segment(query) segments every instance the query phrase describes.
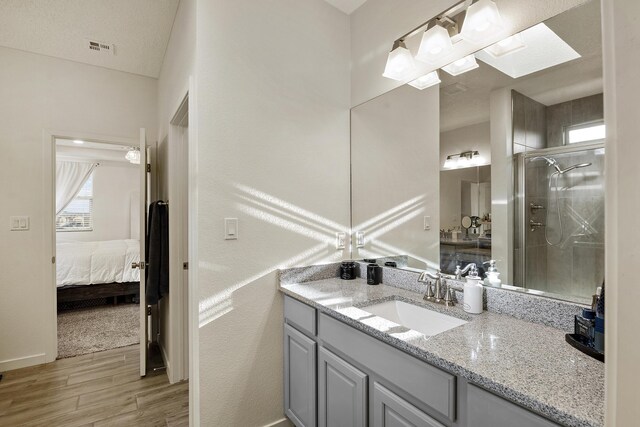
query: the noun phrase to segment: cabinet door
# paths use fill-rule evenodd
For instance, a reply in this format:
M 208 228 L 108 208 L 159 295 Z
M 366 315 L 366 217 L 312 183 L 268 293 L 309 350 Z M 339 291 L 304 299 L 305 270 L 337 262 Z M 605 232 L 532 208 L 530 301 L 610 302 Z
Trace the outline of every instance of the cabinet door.
M 443 427 L 444 426 L 400 397 L 390 391 L 378 383 L 374 383 L 373 398 L 373 427 Z
M 558 427 L 558 425 L 548 420 L 518 406 L 506 400 L 492 394 L 480 388 L 470 384 L 467 391 L 467 411 L 468 425 L 476 427 L 510 427 L 514 426 L 523 427 Z
M 284 325 L 284 364 L 285 398 L 284 406 L 286 414 L 297 427 L 316 427 L 316 343 L 290 326 Z
M 367 375 L 324 348 L 320 346 L 318 356 L 318 426 L 323 427 L 366 427 L 366 415 Z

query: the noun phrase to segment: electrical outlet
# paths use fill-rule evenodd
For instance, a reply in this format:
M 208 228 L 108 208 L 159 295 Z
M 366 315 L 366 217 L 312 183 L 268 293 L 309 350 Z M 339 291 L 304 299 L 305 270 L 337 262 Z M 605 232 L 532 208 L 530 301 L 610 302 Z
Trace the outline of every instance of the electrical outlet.
M 337 232 L 336 235 L 336 250 L 345 249 L 346 245 L 346 233 L 344 232 Z
M 359 231 L 357 232 L 356 233 L 356 247 L 359 248 L 364 247 L 365 245 L 365 240 L 364 233 L 363 231 Z

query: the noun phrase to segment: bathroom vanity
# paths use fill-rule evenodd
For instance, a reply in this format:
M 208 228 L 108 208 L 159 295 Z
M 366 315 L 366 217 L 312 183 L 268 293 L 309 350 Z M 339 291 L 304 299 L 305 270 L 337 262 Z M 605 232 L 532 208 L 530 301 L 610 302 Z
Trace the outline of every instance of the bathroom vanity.
M 412 426 L 503 427 L 602 426 L 604 422 L 604 365 L 563 344 L 564 331 L 490 312 L 477 315 L 466 314 L 457 306 L 449 308 L 423 301 L 420 293 L 386 285 L 368 286 L 363 278 L 345 282 L 336 277 L 308 282 L 279 284 L 284 295 L 284 335 L 285 413 L 298 426 Z M 432 337 L 397 323 L 366 311 L 373 305 L 390 301 L 401 301 L 460 321 L 458 325 Z

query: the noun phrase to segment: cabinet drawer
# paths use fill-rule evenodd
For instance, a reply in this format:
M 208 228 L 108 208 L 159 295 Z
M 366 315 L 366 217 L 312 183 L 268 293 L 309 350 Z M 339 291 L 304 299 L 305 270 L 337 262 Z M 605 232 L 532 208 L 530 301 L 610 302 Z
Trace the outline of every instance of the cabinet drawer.
M 293 325 L 298 329 L 312 336 L 315 336 L 317 332 L 316 323 L 316 309 L 285 295 L 284 304 L 284 315 L 286 322 Z
M 373 427 L 444 427 L 444 426 L 386 388 L 378 383 L 374 383 L 373 398 Z
M 399 350 L 322 313 L 319 314 L 319 338 L 324 342 L 379 376 L 449 420 L 454 421 L 456 417 L 455 409 L 456 395 L 456 380 L 455 376 L 432 366 L 413 357 Z
M 558 425 L 546 419 L 516 405 L 506 400 L 492 394 L 476 386 L 469 384 L 467 392 L 467 411 L 468 425 L 476 427 L 559 427 Z

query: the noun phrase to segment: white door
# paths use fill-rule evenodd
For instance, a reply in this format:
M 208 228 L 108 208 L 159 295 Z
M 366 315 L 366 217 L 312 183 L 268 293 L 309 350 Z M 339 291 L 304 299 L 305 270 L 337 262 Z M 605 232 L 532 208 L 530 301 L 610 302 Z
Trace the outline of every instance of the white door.
M 147 166 L 150 162 L 148 156 L 146 138 L 146 129 L 140 128 L 140 163 L 139 167 L 140 173 L 140 232 L 139 236 L 140 254 L 140 260 L 136 267 L 140 268 L 140 287 L 139 310 L 140 322 L 139 326 L 140 354 L 140 375 L 145 377 L 146 373 L 147 350 L 148 348 L 147 341 L 147 313 L 145 272 L 146 268 L 145 262 L 146 250 L 147 216 L 149 201 L 149 183 Z

